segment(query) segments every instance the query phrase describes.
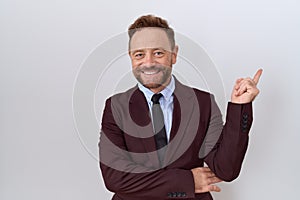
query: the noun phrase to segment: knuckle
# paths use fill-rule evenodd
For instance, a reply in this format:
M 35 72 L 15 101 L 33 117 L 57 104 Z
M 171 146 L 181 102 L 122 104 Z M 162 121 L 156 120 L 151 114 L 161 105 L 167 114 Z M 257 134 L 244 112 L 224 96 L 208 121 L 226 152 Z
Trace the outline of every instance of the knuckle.
M 209 191 L 214 191 L 215 189 L 214 185 L 210 185 L 209 187 Z

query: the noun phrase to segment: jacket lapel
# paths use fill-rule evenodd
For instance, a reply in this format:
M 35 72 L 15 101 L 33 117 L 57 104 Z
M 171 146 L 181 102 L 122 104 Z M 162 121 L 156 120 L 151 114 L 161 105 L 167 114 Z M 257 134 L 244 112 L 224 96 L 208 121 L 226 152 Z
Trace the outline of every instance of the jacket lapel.
M 166 148 L 165 160 L 164 161 L 164 166 L 166 166 L 177 160 L 181 156 L 182 156 L 191 145 L 197 133 L 199 122 L 200 117 L 199 106 L 197 98 L 195 93 L 193 89 L 181 84 L 175 77 L 175 84 L 173 111 L 172 125 L 170 133 L 170 139 L 169 143 Z M 153 133 L 153 128 L 149 111 L 148 105 L 143 93 L 136 87 L 130 98 L 129 105 L 129 109 L 130 115 L 135 124 L 137 124 L 136 130 L 140 137 L 140 141 L 142 142 L 148 157 L 154 168 L 159 167 L 159 161 L 158 156 L 156 150 L 156 145 L 154 136 L 150 137 L 144 137 L 145 129 L 147 132 L 147 136 L 150 131 Z
M 193 89 L 189 87 L 182 85 L 176 78 L 175 80 L 174 103 L 172 125 L 170 139 L 167 149 L 164 162 L 165 166 L 169 165 L 176 160 L 189 148 L 195 137 L 197 133 L 200 115 L 198 101 L 195 93 Z
M 153 135 L 153 128 L 150 115 L 149 110 L 148 104 L 144 95 L 141 91 L 137 88 L 133 93 L 130 99 L 129 104 L 129 109 L 130 115 L 132 119 L 137 126 L 136 127 L 136 131 L 139 135 L 140 137 L 139 138 L 145 148 L 145 152 L 149 158 L 152 164 L 153 162 L 153 167 L 157 168 L 159 165 L 159 161 L 158 156 L 156 150 L 156 146 L 155 139 Z M 145 132 L 147 136 L 144 136 Z M 148 137 L 150 134 L 152 136 Z

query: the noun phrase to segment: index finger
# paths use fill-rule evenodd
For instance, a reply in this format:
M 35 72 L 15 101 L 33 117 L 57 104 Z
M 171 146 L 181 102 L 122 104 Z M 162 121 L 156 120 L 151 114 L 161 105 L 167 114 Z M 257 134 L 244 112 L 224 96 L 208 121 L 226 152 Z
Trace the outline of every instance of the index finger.
M 263 70 L 261 69 L 259 69 L 254 76 L 253 80 L 255 83 L 257 85 L 259 81 L 260 77 L 262 74 Z
M 198 167 L 204 172 L 211 172 L 211 169 L 208 167 Z

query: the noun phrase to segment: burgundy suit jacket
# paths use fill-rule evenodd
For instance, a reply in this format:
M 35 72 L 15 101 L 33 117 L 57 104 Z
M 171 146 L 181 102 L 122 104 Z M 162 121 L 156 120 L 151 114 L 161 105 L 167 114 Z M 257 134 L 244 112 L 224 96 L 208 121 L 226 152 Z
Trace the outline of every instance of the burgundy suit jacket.
M 225 181 L 231 181 L 238 177 L 246 151 L 248 143 L 248 135 L 252 122 L 252 103 L 244 104 L 235 104 L 229 102 L 227 108 L 226 123 L 223 124 L 221 114 L 212 95 L 206 92 L 185 86 L 176 80 L 175 84 L 173 118 L 170 136 L 170 145 L 166 146 L 165 165 L 161 167 L 158 160 L 154 136 L 148 133 L 152 131 L 151 118 L 146 100 L 142 92 L 136 86 L 123 93 L 115 95 L 107 99 L 102 119 L 102 125 L 99 144 L 100 166 L 105 184 L 108 190 L 114 192 L 113 200 L 149 200 L 182 199 L 212 200 L 210 192 L 195 195 L 194 181 L 191 169 L 198 167 L 202 167 L 205 162 L 214 173 L 221 179 Z M 214 137 L 217 137 L 217 141 L 212 143 Z

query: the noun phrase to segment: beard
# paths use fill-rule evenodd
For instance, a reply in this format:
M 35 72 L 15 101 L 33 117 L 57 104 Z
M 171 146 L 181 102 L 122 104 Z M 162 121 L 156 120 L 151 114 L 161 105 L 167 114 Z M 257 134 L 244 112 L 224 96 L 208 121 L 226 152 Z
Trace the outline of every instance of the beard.
M 172 66 L 153 65 L 151 66 L 138 66 L 133 69 L 133 73 L 136 78 L 141 84 L 150 89 L 155 89 L 163 86 L 165 88 L 168 82 L 171 77 L 172 70 Z

